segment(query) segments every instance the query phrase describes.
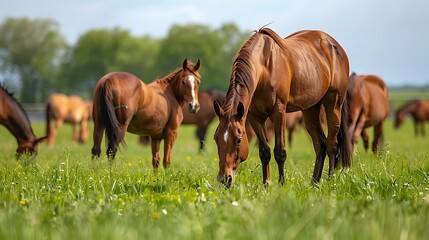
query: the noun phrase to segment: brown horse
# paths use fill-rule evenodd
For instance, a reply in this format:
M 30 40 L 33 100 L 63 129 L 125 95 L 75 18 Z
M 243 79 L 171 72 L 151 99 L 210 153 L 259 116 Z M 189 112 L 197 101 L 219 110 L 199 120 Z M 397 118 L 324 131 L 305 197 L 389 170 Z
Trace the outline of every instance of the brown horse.
M 365 150 L 367 152 L 369 145 L 369 138 L 365 129 L 374 126 L 374 139 L 372 145 L 372 151 L 376 153 L 382 140 L 383 134 L 383 125 L 389 111 L 388 96 L 388 90 L 384 81 L 379 77 L 372 75 L 356 75 L 354 72 L 350 77 L 350 83 L 348 89 L 349 119 L 349 126 L 352 144 L 354 145 L 358 142 L 359 136 L 362 136 Z
M 169 167 L 172 147 L 177 137 L 178 128 L 183 118 L 182 108 L 185 102 L 189 112 L 196 113 L 200 107 L 198 100 L 198 89 L 200 82 L 200 76 L 198 72 L 200 60 L 193 66 L 185 58 L 182 68 L 179 68 L 165 77 L 146 84 L 134 75 L 124 72 L 115 72 L 107 74 L 99 80 L 94 91 L 93 111 L 94 130 L 93 134 L 94 144 L 91 155 L 99 157 L 101 151 L 100 147 L 104 130 L 106 132 L 108 144 L 106 155 L 113 160 L 119 145 L 124 139 L 125 133 L 128 132 L 139 135 L 147 135 L 151 136 L 152 163 L 155 170 L 159 167 L 160 159 L 160 142 L 164 139 L 164 155 L 163 164 L 164 168 Z
M 213 109 L 213 103 L 215 100 L 220 103 L 223 103 L 225 99 L 225 93 L 215 90 L 201 90 L 198 94 L 198 98 L 200 105 L 200 110 L 196 113 L 191 113 L 188 111 L 183 111 L 183 118 L 182 125 L 197 125 L 196 134 L 197 137 L 200 141 L 200 146 L 199 150 L 202 151 L 204 150 L 205 138 L 208 127 L 215 117 L 215 113 Z M 148 136 L 140 136 L 140 144 L 146 145 L 150 143 L 150 140 Z
M 300 110 L 303 112 L 306 128 L 312 139 L 316 156 L 316 161 L 312 179 L 316 184 L 320 181 L 325 157 L 328 153 L 329 161 L 329 176 L 333 175 L 334 169 L 340 165 L 348 168 L 351 164 L 351 145 L 348 139 L 347 117 L 342 116 L 348 112 L 343 106 L 345 101 L 349 78 L 349 64 L 347 55 L 338 42 L 326 33 L 318 31 L 302 31 L 295 33 L 284 39 L 268 28 L 262 28 L 249 38 L 239 51 L 233 63 L 230 83 L 225 102 L 222 107 L 215 102 L 214 107 L 219 119 L 219 124 L 214 136 L 218 148 L 219 164 L 218 180 L 228 186 L 233 184 L 236 172 L 241 162 L 246 160 L 248 156 L 248 141 L 245 128 L 245 123 L 248 118 L 257 136 L 259 145 L 259 155 L 262 163 L 263 183 L 267 186 L 270 182 L 270 173 L 269 162 L 271 157 L 270 148 L 267 143 L 265 122 L 268 117 L 274 122 L 275 138 L 274 156 L 278 166 L 280 183 L 284 183 L 284 164 L 286 159 L 285 138 L 286 111 L 291 112 Z M 325 108 L 328 128 L 328 136 L 326 137 L 319 120 L 320 110 L 322 104 Z
M 46 139 L 46 137 L 38 138 L 37 139 L 32 129 L 31 124 L 27 115 L 20 104 L 17 102 L 11 93 L 7 91 L 7 89 L 0 85 L 0 124 L 5 126 L 12 134 L 16 138 L 18 146 L 16 153 L 18 157 L 24 154 L 34 155 L 37 154 L 38 148 L 39 143 Z
M 80 97 L 75 95 L 67 96 L 61 93 L 56 93 L 51 95 L 46 103 L 46 133 L 48 137 L 48 145 L 53 146 L 58 129 L 62 126 L 63 123 L 68 123 L 72 125 L 72 137 L 73 141 L 80 143 L 85 143 L 88 138 L 88 121 L 90 121 L 92 104 L 84 100 Z M 54 126 L 51 127 L 51 122 L 52 118 L 55 122 Z M 75 125 L 79 125 L 80 129 L 78 133 Z
M 395 128 L 398 128 L 402 123 L 407 115 L 410 115 L 413 119 L 414 124 L 415 136 L 419 136 L 419 129 L 420 127 L 420 132 L 422 136 L 425 136 L 425 130 L 424 123 L 429 120 L 429 101 L 422 100 L 420 99 L 415 99 L 417 100 L 412 100 L 408 102 L 397 110 L 395 114 L 395 125 L 394 123 Z

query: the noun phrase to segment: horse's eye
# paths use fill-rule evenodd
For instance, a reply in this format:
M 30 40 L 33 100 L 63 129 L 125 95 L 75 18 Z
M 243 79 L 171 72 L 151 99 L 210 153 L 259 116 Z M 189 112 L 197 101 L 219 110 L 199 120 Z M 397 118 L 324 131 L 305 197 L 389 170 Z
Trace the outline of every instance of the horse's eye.
M 237 140 L 237 144 L 240 144 L 242 139 L 240 136 Z

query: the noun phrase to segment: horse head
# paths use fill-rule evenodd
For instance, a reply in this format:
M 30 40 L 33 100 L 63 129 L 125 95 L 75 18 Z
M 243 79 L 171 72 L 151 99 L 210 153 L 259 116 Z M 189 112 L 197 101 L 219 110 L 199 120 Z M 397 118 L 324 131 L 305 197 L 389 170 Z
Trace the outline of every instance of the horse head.
M 200 109 L 200 105 L 198 99 L 198 90 L 200 83 L 200 76 L 198 72 L 201 64 L 200 60 L 193 66 L 186 58 L 183 63 L 183 68 L 180 75 L 179 74 L 178 94 L 184 98 L 187 108 L 190 113 L 196 113 Z
M 214 139 L 218 147 L 219 165 L 219 170 L 217 180 L 229 187 L 233 186 L 235 178 L 235 175 L 241 162 L 246 161 L 248 154 L 248 141 L 245 128 L 244 108 L 243 103 L 240 102 L 237 107 L 235 114 L 226 113 L 218 103 L 214 100 L 214 108 L 216 113 L 219 118 L 219 124 L 214 135 Z
M 27 155 L 32 156 L 37 155 L 38 151 L 38 144 L 46 140 L 48 136 L 44 136 L 46 137 L 36 138 L 32 140 L 23 141 L 18 143 L 18 147 L 16 151 L 16 155 L 18 158 L 22 156 L 23 155 Z
M 395 128 L 399 128 L 400 124 L 401 125 L 405 118 L 405 114 L 403 114 L 399 112 L 398 111 L 395 115 L 395 119 L 394 126 Z

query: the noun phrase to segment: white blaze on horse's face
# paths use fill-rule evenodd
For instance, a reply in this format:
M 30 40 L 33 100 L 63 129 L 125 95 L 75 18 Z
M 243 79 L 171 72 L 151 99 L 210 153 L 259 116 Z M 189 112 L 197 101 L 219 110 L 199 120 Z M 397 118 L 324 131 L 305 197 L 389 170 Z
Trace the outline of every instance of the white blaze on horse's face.
M 196 97 L 195 90 L 195 77 L 191 75 L 188 76 L 188 81 L 190 82 L 191 88 L 191 93 L 193 100 L 194 102 L 195 100 L 195 95 Z
M 192 75 L 188 75 L 187 80 L 190 86 L 192 99 L 188 104 L 187 103 L 189 112 L 194 113 L 198 112 L 198 111 L 200 107 L 197 97 L 198 98 L 197 94 L 198 84 L 196 77 Z
M 228 137 L 228 130 L 226 130 L 223 136 L 225 142 L 227 143 Z

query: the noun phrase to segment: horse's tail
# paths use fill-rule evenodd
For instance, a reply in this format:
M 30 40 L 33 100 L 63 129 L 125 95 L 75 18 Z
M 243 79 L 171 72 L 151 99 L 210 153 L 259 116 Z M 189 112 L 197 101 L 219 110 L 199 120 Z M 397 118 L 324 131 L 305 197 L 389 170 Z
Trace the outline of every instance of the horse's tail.
M 337 137 L 338 143 L 337 147 L 338 153 L 335 159 L 336 159 L 335 163 L 335 167 L 339 167 L 339 162 L 343 168 L 347 168 L 351 167 L 352 161 L 352 149 L 353 151 L 352 145 L 350 140 L 351 138 L 350 133 L 348 127 L 348 99 L 347 96 L 342 107 L 341 118 L 340 128 Z
M 121 127 L 118 119 L 115 113 L 115 108 L 113 104 L 113 98 L 112 93 L 111 86 L 109 81 L 105 81 L 99 88 L 99 96 L 98 96 L 100 104 L 101 116 L 99 119 L 103 121 L 106 128 L 106 135 L 108 142 L 108 147 L 115 152 L 121 142 L 125 145 L 125 142 L 123 141 L 125 134 L 121 131 Z

